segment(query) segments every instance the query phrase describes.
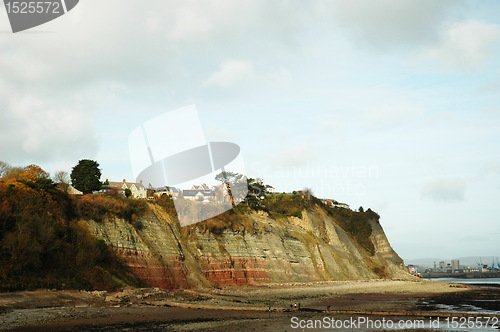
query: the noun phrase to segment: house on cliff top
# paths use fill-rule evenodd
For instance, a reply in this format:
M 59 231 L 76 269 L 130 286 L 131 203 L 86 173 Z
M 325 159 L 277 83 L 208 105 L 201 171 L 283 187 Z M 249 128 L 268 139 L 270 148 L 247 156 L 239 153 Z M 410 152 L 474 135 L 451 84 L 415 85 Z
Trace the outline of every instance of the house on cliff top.
M 142 184 L 142 180 L 138 183 L 131 182 L 127 182 L 126 179 L 123 179 L 122 182 L 117 182 L 109 181 L 107 178 L 106 181 L 107 185 L 103 186 L 103 190 L 105 186 L 106 187 L 110 189 L 115 188 L 121 191 L 121 192 L 124 196 L 124 193 L 125 189 L 130 189 L 133 198 L 140 198 L 145 199 L 147 196 L 147 191 L 146 187 Z
M 322 203 L 328 206 L 328 207 L 335 208 L 335 207 L 340 208 L 350 209 L 350 207 L 349 205 L 344 203 L 340 203 L 334 200 L 330 199 L 321 199 Z
M 215 192 L 209 187 L 205 184 L 201 184 L 203 185 L 194 185 L 190 188 L 192 189 L 187 189 L 182 191 L 182 195 L 185 199 L 201 201 L 205 201 L 207 202 L 211 199 L 215 199 Z

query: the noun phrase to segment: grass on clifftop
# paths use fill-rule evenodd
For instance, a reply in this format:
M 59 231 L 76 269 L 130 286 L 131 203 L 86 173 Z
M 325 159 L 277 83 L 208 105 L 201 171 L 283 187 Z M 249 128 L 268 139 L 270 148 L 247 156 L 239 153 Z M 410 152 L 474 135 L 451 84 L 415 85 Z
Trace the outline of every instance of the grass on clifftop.
M 251 218 L 246 217 L 253 211 L 263 211 L 269 214 L 270 218 L 277 220 L 282 220 L 291 217 L 303 218 L 302 213 L 305 210 L 313 210 L 316 206 L 324 210 L 328 215 L 334 219 L 341 228 L 345 231 L 361 246 L 365 249 L 373 256 L 375 252 L 374 245 L 371 240 L 372 229 L 369 220 L 379 220 L 378 214 L 369 209 L 365 212 L 358 212 L 343 208 L 332 208 L 325 205 L 317 198 L 311 195 L 307 198 L 304 194 L 284 194 L 267 194 L 263 200 L 259 200 L 257 205 L 254 199 L 247 199 L 232 209 L 224 213 L 202 222 L 189 226 L 183 227 L 183 232 L 187 235 L 192 233 L 196 230 L 211 233 L 215 235 L 220 235 L 227 230 L 245 233 L 247 232 L 252 233 L 256 230 L 255 225 Z M 165 196 L 155 202 L 160 205 L 172 216 L 176 215 L 174 203 L 170 197 Z

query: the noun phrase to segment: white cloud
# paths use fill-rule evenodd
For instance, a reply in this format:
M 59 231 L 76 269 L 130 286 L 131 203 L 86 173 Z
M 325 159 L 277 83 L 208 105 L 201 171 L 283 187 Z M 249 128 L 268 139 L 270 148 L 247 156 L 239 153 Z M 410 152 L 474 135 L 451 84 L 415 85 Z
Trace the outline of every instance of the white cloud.
M 472 69 L 477 68 L 483 65 L 491 58 L 494 45 L 500 42 L 500 25 L 496 24 L 473 20 L 459 22 L 452 25 L 444 32 L 442 44 L 424 53 L 424 56 L 433 60 L 437 61 L 443 65 L 455 69 Z
M 69 105 L 63 105 L 53 100 L 33 95 L 26 97 L 15 96 L 7 100 L 3 100 L 2 106 L 4 110 L 1 115 L 0 128 L 0 146 L 2 146 L 4 156 L 15 162 L 25 162 L 57 160 L 65 160 L 84 155 L 93 155 L 99 146 L 90 115 L 85 113 L 77 102 L 65 100 Z
M 185 5 L 179 5 L 175 10 L 175 15 L 173 15 L 171 24 L 167 30 L 167 34 L 171 39 L 179 41 L 204 34 L 209 34 L 216 22 L 212 21 L 214 18 L 213 12 L 208 13 L 202 9 L 208 9 L 207 6 L 201 6 L 197 7 L 188 1 Z
M 338 191 L 324 179 L 292 174 L 287 177 L 267 169 L 267 163 L 286 166 L 306 165 L 312 159 L 321 165 L 372 164 L 407 165 L 408 160 L 434 157 L 442 162 L 435 168 L 410 162 L 408 167 L 381 168 L 382 179 L 360 179 L 367 192 L 362 196 L 346 192 L 338 197 L 355 206 L 373 206 L 382 199 L 392 202 L 383 214 L 384 222 L 400 230 L 410 204 L 417 212 L 402 228 L 421 220 L 441 220 L 447 228 L 446 217 L 430 200 L 457 201 L 467 198 L 469 203 L 449 206 L 454 211 L 453 222 L 468 219 L 454 208 L 479 209 L 473 199 L 493 207 L 499 191 L 483 192 L 474 190 L 491 180 L 497 181 L 495 163 L 485 170 L 491 172 L 483 183 L 464 182 L 459 179 L 439 180 L 416 187 L 404 185 L 409 173 L 414 179 L 434 174 L 473 174 L 481 167 L 480 162 L 493 159 L 498 137 L 498 100 L 494 94 L 498 89 L 497 63 L 487 62 L 488 57 L 494 60 L 496 25 L 474 20 L 497 20 L 498 4 L 474 4 L 475 10 L 463 13 L 463 23 L 452 15 L 462 7 L 462 1 L 408 0 L 338 0 L 292 1 L 176 0 L 139 2 L 134 0 L 84 0 L 67 15 L 25 33 L 1 35 L 0 42 L 0 158 L 14 165 L 34 163 L 66 170 L 79 159 L 95 156 L 109 177 L 129 177 L 126 137 L 130 129 L 155 115 L 191 103 L 200 105 L 200 116 L 218 125 L 207 128 L 207 138 L 228 140 L 239 144 L 249 163 L 265 159 L 261 176 L 278 187 L 294 189 L 309 185 L 327 196 Z M 456 76 L 436 71 L 436 60 L 454 67 L 486 65 L 487 70 Z M 425 61 L 408 61 L 408 57 L 427 51 Z M 473 88 L 490 81 L 489 94 Z M 483 126 L 461 126 L 460 121 L 467 123 L 488 123 L 488 130 Z M 497 210 L 486 217 L 491 231 Z M 420 237 L 429 229 L 423 224 L 414 237 Z M 453 119 L 439 119 L 433 114 L 453 114 Z M 0 21 L 0 30 L 9 30 L 6 18 Z M 280 135 L 280 128 L 286 128 L 290 135 Z M 322 12 L 314 10 L 319 2 Z
M 386 102 L 377 104 L 364 110 L 365 116 L 364 118 L 366 122 L 367 127 L 374 128 L 385 128 L 399 125 L 407 123 L 412 123 L 408 121 L 424 113 L 423 110 L 417 105 L 407 101 L 395 101 L 387 100 Z
M 297 145 L 291 147 L 287 149 L 273 154 L 269 156 L 269 158 L 274 166 L 297 166 L 304 165 L 310 162 L 316 158 L 316 154 L 311 146 L 305 145 Z
M 59 19 L 29 31 L 14 35 L 6 34 L 0 38 L 0 143 L 3 160 L 13 163 L 52 161 L 71 156 L 96 155 L 99 144 L 94 123 L 104 118 L 108 119 L 119 116 L 123 119 L 129 119 L 149 111 L 144 99 L 160 104 L 165 101 L 182 105 L 193 97 L 193 91 L 203 85 L 212 70 L 220 65 L 219 70 L 209 79 L 214 87 L 208 94 L 217 95 L 216 88 L 255 78 L 252 62 L 257 58 L 281 51 L 279 46 L 300 30 L 294 18 L 298 12 L 295 7 L 284 2 L 271 5 L 264 1 L 236 2 L 227 0 L 209 1 L 154 1 L 147 5 L 129 0 L 111 0 L 104 2 L 89 0 L 80 3 L 75 9 Z M 290 76 L 285 68 L 279 68 L 260 78 L 272 82 L 289 80 Z M 100 136 L 108 139 L 122 130 L 114 126 Z M 262 45 L 274 45 L 265 52 L 255 47 L 254 39 Z M 235 53 L 248 55 L 249 60 L 241 60 L 240 56 L 227 56 Z M 268 13 L 270 5 L 277 14 L 271 18 Z M 8 21 L 2 21 L 1 29 L 8 30 Z M 278 16 L 286 16 L 287 20 L 278 20 Z M 46 30 L 52 33 L 35 33 Z
M 150 30 L 154 32 L 159 30 L 162 29 L 163 23 L 163 21 L 160 14 L 156 12 L 150 11 L 148 11 L 146 18 L 146 25 Z
M 373 0 L 369 1 L 357 0 L 338 0 L 336 1 L 322 1 L 319 6 L 320 10 L 333 19 L 334 23 L 344 28 L 348 35 L 355 40 L 379 49 L 412 48 L 434 42 L 438 39 L 439 27 L 449 14 L 451 9 L 460 7 L 461 3 L 457 1 L 411 0 Z
M 228 60 L 223 62 L 220 66 L 219 70 L 215 72 L 210 76 L 206 82 L 207 85 L 215 85 L 225 87 L 238 83 L 238 82 L 254 78 L 255 74 L 253 66 L 249 61 L 243 60 Z
M 500 175 L 500 162 L 496 161 L 490 161 L 483 166 L 479 173 L 479 179 L 483 179 L 486 177 L 484 176 L 493 175 Z
M 464 180 L 457 178 L 443 178 L 428 183 L 422 188 L 421 193 L 421 197 L 437 201 L 443 201 L 447 202 L 456 201 L 463 201 L 465 194 L 466 184 Z

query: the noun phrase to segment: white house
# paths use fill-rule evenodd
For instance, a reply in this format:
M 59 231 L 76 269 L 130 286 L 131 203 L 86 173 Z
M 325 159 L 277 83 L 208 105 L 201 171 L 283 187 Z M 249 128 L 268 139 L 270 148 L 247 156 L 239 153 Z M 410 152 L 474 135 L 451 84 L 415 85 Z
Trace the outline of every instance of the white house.
M 168 195 L 172 197 L 177 197 L 181 191 L 180 189 L 173 187 L 167 186 L 163 186 L 165 187 L 156 188 L 154 193 L 153 196 L 158 198 L 164 195 L 164 194 Z
M 211 189 L 205 184 L 200 185 L 202 186 L 194 185 L 193 185 L 191 189 L 182 190 L 182 196 L 186 199 L 194 200 L 199 201 L 207 201 L 210 199 L 215 199 L 215 192 Z
M 144 198 L 144 200 L 147 196 L 147 192 L 146 187 L 142 184 L 142 180 L 138 183 L 131 182 L 127 182 L 126 179 L 123 179 L 122 182 L 117 182 L 109 181 L 106 179 L 107 182 L 111 188 L 116 188 L 122 190 L 124 193 L 125 189 L 130 189 L 133 198 Z

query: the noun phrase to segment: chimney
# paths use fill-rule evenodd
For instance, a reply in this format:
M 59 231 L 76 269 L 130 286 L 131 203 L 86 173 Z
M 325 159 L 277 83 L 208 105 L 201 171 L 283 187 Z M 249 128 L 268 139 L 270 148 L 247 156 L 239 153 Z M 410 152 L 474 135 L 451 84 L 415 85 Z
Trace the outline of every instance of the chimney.
M 140 184 L 142 184 L 143 180 L 140 180 Z
M 127 182 L 126 181 L 126 179 L 123 179 L 123 183 Z

